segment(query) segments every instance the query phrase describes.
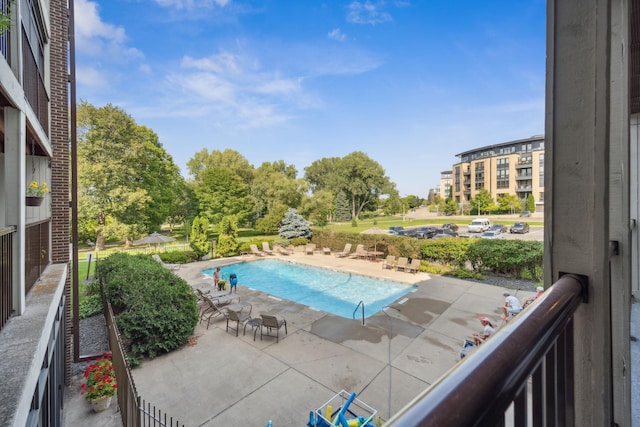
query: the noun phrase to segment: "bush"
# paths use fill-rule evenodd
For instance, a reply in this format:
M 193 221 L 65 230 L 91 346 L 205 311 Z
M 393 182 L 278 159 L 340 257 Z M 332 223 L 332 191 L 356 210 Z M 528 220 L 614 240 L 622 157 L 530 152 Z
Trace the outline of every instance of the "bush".
M 305 245 L 309 243 L 309 239 L 301 237 L 297 237 L 290 240 L 290 243 L 294 246 L 300 246 Z
M 116 319 L 116 323 L 125 341 L 129 343 L 127 351 L 129 359 L 134 363 L 144 357 L 153 357 L 173 350 L 184 344 L 192 333 L 198 320 L 198 313 L 195 296 L 191 288 L 185 281 L 166 269 L 146 255 L 130 255 L 122 253 L 116 253 L 101 261 L 97 267 L 97 275 L 104 288 L 106 297 L 112 305 Z
M 158 254 L 164 263 L 171 264 L 183 264 L 193 262 L 198 260 L 197 254 L 193 251 L 184 251 L 186 252 L 178 251 L 171 252 L 159 253 Z
M 91 295 L 85 296 L 79 305 L 79 318 L 84 319 L 99 314 L 103 312 L 103 307 L 102 298 L 100 294 Z

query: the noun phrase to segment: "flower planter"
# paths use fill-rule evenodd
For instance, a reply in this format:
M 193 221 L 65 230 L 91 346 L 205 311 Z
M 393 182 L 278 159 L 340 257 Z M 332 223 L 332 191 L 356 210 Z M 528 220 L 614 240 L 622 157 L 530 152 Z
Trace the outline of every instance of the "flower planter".
M 103 396 L 103 397 L 96 399 L 90 400 L 90 403 L 94 412 L 98 413 L 104 411 L 110 407 L 112 396 Z
M 26 206 L 39 206 L 43 203 L 44 197 L 38 196 L 26 196 Z

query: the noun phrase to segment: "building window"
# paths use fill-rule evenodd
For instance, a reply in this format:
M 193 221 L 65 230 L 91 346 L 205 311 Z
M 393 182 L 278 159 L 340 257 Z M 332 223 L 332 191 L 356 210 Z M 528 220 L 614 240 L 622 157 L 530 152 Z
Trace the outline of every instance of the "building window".
M 539 202 L 544 202 L 544 192 L 540 192 L 539 195 L 539 199 L 538 197 Z

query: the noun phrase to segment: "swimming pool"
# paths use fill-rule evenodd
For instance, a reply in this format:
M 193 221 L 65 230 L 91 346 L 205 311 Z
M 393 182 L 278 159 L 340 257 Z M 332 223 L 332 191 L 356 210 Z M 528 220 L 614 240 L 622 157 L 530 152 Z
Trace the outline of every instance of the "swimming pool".
M 222 267 L 223 278 L 228 278 L 230 273 L 236 273 L 239 284 L 278 297 L 309 306 L 309 307 L 347 318 L 352 319 L 354 311 L 361 300 L 365 307 L 365 317 L 369 317 L 415 288 L 411 285 L 344 272 L 308 266 L 290 262 L 271 259 L 265 259 L 235 264 Z M 206 269 L 201 272 L 212 277 L 214 269 Z M 361 318 L 362 314 L 359 308 L 355 318 Z

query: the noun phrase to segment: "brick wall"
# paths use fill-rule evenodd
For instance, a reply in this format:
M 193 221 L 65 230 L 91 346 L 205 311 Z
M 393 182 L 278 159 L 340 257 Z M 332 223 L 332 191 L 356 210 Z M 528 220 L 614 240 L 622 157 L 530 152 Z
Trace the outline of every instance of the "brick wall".
M 52 250 L 51 254 L 53 263 L 69 263 L 70 223 L 70 191 L 69 187 L 70 173 L 70 163 L 69 102 L 68 65 L 69 59 L 69 29 L 67 0 L 50 0 L 49 6 L 51 29 L 50 54 L 50 119 L 51 127 L 50 131 L 51 143 L 53 150 L 51 187 L 52 236 L 51 234 Z M 71 337 L 72 313 L 70 277 L 68 274 L 66 282 L 65 360 L 66 358 L 65 381 L 68 385 L 70 381 L 72 354 Z

